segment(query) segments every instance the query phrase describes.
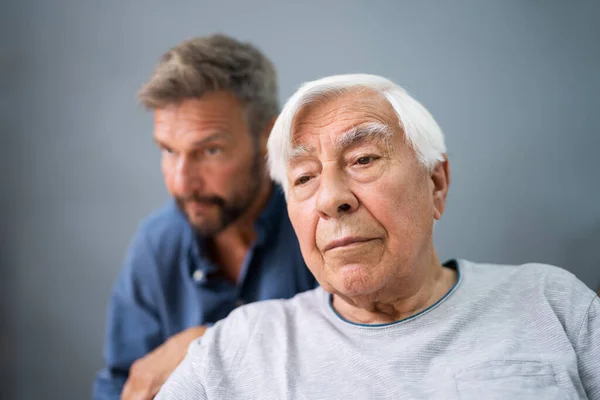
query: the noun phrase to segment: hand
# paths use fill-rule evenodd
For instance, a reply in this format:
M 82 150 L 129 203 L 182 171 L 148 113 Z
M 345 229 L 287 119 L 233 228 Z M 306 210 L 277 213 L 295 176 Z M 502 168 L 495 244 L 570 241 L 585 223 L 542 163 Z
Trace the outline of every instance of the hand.
M 122 400 L 152 400 L 158 392 L 169 376 L 184 358 L 187 350 L 192 341 L 203 335 L 206 329 L 203 325 L 187 329 L 171 337 L 163 344 L 150 353 L 134 362 L 131 366 L 129 376 L 125 384 L 121 397 Z

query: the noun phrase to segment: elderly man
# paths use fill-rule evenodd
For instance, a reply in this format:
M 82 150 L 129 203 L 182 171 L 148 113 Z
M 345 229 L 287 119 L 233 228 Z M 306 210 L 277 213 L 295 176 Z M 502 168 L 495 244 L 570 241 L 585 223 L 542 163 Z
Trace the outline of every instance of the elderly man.
M 255 47 L 222 35 L 187 40 L 171 49 L 163 56 L 152 77 L 139 94 L 140 101 L 154 113 L 154 138 L 162 153 L 161 166 L 167 188 L 174 200 L 155 212 L 142 223 L 132 242 L 123 270 L 116 283 L 110 302 L 105 354 L 106 366 L 98 375 L 94 387 L 94 399 L 151 399 L 184 356 L 191 341 L 202 335 L 206 327 L 228 315 L 230 311 L 241 304 L 267 299 L 287 298 L 317 285 L 303 261 L 295 234 L 288 218 L 283 193 L 270 179 L 266 170 L 266 143 L 279 109 L 275 69 L 270 61 Z
M 272 177 L 283 185 L 288 201 L 288 209 L 304 258 L 321 287 L 286 301 L 272 301 L 241 307 L 191 345 L 186 357 L 160 391 L 158 399 L 425 399 L 531 399 L 600 398 L 600 300 L 590 289 L 565 270 L 545 265 L 502 266 L 453 260 L 441 265 L 432 242 L 433 223 L 443 215 L 449 183 L 449 167 L 442 132 L 428 111 L 398 86 L 379 76 L 342 74 L 306 84 L 289 100 L 277 121 L 268 143 Z

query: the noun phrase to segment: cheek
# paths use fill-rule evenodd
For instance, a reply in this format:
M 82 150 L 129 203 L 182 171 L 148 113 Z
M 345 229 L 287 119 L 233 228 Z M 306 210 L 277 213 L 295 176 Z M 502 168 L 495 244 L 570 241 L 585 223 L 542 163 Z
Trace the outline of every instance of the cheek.
M 168 190 L 172 190 L 173 180 L 174 178 L 172 173 L 173 169 L 168 162 L 164 160 L 164 157 L 161 161 L 161 170 L 165 184 Z
M 303 207 L 295 206 L 292 208 L 288 208 L 288 213 L 299 242 L 301 250 L 306 262 L 310 264 L 320 258 L 320 254 L 316 246 L 315 240 L 316 234 L 316 228 L 318 220 L 314 215 L 312 211 L 309 207 Z
M 249 174 L 254 173 L 253 168 L 254 160 L 251 153 L 231 152 L 233 153 L 225 155 L 222 159 L 211 162 L 207 162 L 204 169 L 204 179 L 212 181 L 217 185 L 220 181 L 225 182 L 229 182 L 234 185 L 238 184 L 240 180 L 248 180 Z M 250 179 L 257 179 L 260 177 L 251 176 Z
M 207 177 L 211 177 L 213 176 L 222 178 L 225 177 L 234 177 L 232 176 L 240 177 L 243 172 L 247 175 L 250 167 L 244 164 L 240 165 L 235 162 L 226 162 L 219 165 L 213 165 L 210 171 L 207 170 Z
M 250 167 L 245 166 L 240 168 L 236 162 L 227 162 L 220 165 L 214 165 L 209 169 L 205 169 L 202 174 L 202 180 L 207 191 L 216 193 L 226 197 L 236 196 L 246 192 L 252 180 L 257 180 L 258 178 L 254 176 L 250 176 Z
M 377 206 L 373 208 L 373 213 L 376 219 L 382 223 L 389 236 L 389 240 L 394 244 L 390 247 L 397 249 L 402 254 L 410 253 L 413 250 L 420 247 L 420 243 L 430 234 L 433 221 L 431 205 L 431 199 L 426 196 L 426 193 L 413 188 L 404 190 L 389 197 L 382 196 Z

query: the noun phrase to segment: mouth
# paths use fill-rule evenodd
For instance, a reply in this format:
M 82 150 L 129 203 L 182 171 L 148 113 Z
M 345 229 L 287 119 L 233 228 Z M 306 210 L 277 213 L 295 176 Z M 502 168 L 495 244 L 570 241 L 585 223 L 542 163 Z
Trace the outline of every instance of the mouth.
M 346 237 L 330 242 L 324 249 L 324 251 L 327 251 L 340 248 L 344 248 L 362 244 L 375 240 L 375 238 L 353 237 Z
M 215 204 L 196 202 L 192 202 L 194 203 L 190 203 L 186 204 L 186 209 L 193 214 L 203 214 L 207 212 L 210 209 L 214 208 L 216 206 Z

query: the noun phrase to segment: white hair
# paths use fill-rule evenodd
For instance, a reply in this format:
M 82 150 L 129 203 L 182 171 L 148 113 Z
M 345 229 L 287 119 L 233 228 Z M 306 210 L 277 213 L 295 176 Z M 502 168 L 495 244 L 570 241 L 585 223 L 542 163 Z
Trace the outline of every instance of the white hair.
M 293 121 L 296 114 L 301 108 L 326 96 L 345 93 L 352 89 L 370 89 L 380 94 L 388 101 L 395 111 L 405 135 L 405 140 L 414 150 L 418 159 L 424 167 L 431 169 L 445 158 L 446 148 L 442 131 L 432 116 L 423 105 L 409 95 L 403 88 L 380 76 L 364 74 L 345 74 L 332 76 L 309 82 L 303 84 L 286 103 L 277 120 L 272 130 L 268 141 L 269 167 L 272 179 L 281 185 L 286 195 L 288 191 L 287 165 L 292 155 L 292 135 Z

